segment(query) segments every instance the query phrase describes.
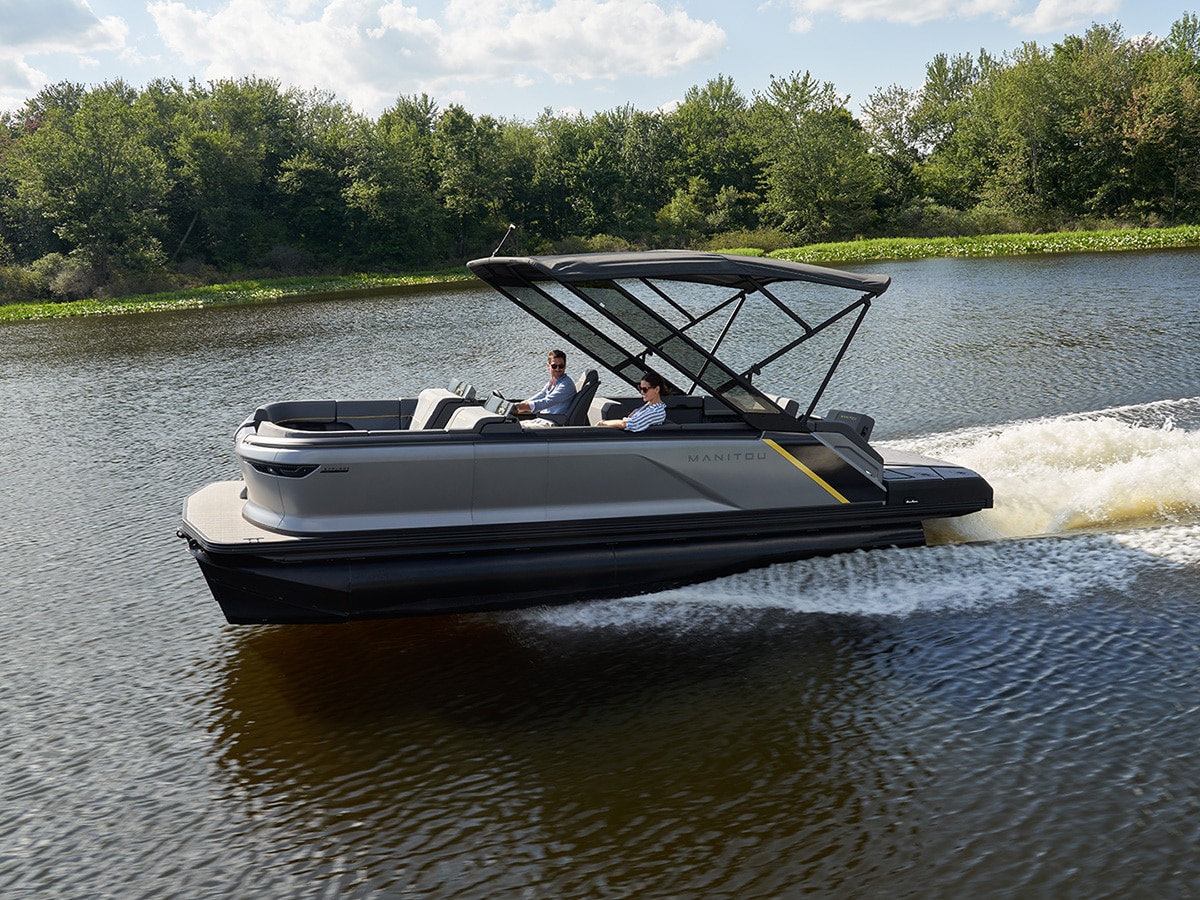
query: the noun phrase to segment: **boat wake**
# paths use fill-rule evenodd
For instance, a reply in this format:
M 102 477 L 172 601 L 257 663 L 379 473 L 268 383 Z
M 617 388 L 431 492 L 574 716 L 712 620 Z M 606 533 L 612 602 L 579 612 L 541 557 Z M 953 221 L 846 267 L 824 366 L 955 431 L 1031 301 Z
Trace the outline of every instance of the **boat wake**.
M 996 540 L 1087 531 L 1122 532 L 1131 529 L 1200 521 L 1200 397 L 1032 421 L 928 437 L 906 447 L 932 456 L 948 456 L 978 471 L 994 486 L 995 508 L 953 520 L 944 520 L 927 528 L 930 542 Z
M 995 508 L 931 527 L 928 547 L 851 553 L 781 564 L 683 588 L 614 601 L 520 611 L 511 615 L 539 628 L 647 627 L 685 632 L 740 623 L 757 628 L 755 611 L 874 616 L 905 616 L 923 612 L 976 609 L 1027 601 L 1069 603 L 1111 591 L 1125 591 L 1148 567 L 1200 567 L 1200 397 L 915 438 L 902 448 L 954 460 L 978 471 L 995 486 Z

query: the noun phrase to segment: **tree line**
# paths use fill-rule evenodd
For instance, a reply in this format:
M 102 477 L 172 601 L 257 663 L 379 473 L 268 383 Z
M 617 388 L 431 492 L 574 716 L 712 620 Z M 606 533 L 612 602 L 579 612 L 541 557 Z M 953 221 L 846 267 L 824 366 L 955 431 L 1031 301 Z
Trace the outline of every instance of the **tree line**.
M 376 119 L 361 115 L 329 93 L 296 90 L 257 76 L 198 84 L 159 79 L 139 90 L 119 80 L 92 87 L 64 82 L 49 87 L 0 119 L 0 301 L 113 295 L 244 275 L 433 269 L 489 253 L 511 223 L 518 227 L 506 251 L 537 252 L 676 246 L 776 248 L 860 237 L 949 235 L 1200 222 L 1200 19 L 1185 13 L 1165 38 L 1126 38 L 1120 25 L 1098 25 L 1046 48 L 1030 42 L 1002 56 L 937 55 L 918 90 L 893 86 L 873 92 L 855 116 L 833 86 L 805 73 L 772 78 L 766 89 L 748 96 L 723 74 L 689 91 L 671 111 L 644 111 L 625 106 L 587 116 L 544 113 L 531 123 L 472 114 L 458 104 L 441 108 L 427 95 L 402 96 Z

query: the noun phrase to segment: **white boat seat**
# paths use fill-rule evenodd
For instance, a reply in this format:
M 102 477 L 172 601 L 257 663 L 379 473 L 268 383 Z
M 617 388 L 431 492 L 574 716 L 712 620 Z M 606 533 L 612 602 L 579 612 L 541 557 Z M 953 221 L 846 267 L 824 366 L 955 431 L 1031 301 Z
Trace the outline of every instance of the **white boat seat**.
M 464 406 L 454 411 L 444 430 L 449 431 L 470 431 L 481 434 L 485 429 L 491 430 L 495 427 L 501 427 L 505 430 L 521 431 L 521 427 L 515 418 L 507 413 L 512 403 L 494 395 L 484 406 L 476 405 Z
M 448 424 L 444 427 L 448 431 L 474 431 L 489 421 L 503 421 L 504 417 L 492 412 L 480 406 L 464 406 L 455 410 L 450 418 Z
M 448 389 L 438 388 L 428 388 L 419 393 L 416 406 L 408 429 L 415 430 L 435 429 L 445 427 L 456 410 L 475 402 Z

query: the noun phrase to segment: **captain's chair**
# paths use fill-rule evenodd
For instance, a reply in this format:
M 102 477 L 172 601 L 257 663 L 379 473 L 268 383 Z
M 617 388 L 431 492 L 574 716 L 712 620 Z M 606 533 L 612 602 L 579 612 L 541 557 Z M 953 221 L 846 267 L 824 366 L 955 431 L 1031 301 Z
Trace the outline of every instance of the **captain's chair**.
M 598 372 L 594 369 L 590 369 L 586 373 L 574 396 L 566 413 L 560 414 L 538 413 L 539 418 L 549 421 L 557 425 L 569 426 L 578 425 L 589 425 L 588 410 L 599 386 Z

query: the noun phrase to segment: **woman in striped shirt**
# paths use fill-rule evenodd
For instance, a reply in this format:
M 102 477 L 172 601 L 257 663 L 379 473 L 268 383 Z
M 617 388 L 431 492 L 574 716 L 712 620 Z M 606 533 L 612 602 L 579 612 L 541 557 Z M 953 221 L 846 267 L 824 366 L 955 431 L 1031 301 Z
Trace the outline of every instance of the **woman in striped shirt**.
M 601 420 L 596 425 L 620 428 L 632 432 L 642 431 L 651 426 L 663 423 L 666 417 L 666 408 L 661 396 L 664 388 L 664 381 L 658 373 L 647 371 L 642 378 L 639 388 L 644 400 L 643 405 L 626 417 L 618 419 Z

